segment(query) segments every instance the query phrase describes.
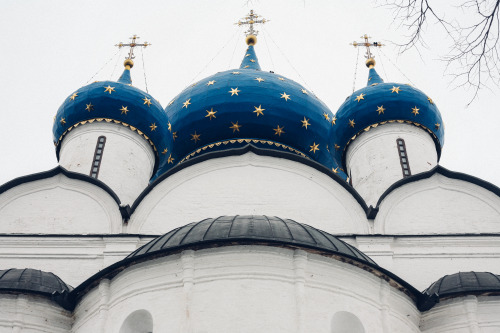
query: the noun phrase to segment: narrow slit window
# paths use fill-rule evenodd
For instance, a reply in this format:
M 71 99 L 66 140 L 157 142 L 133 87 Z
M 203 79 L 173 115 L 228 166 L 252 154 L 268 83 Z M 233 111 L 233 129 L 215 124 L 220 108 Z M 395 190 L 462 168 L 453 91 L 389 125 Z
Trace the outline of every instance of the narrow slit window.
M 103 152 L 106 140 L 106 136 L 99 136 L 97 140 L 96 148 L 95 151 L 92 165 L 91 166 L 90 176 L 97 179 L 102 159 Z
M 407 155 L 405 143 L 403 139 L 397 139 L 398 152 L 402 169 L 403 177 L 407 177 L 412 175 L 411 174 L 409 163 L 409 160 Z

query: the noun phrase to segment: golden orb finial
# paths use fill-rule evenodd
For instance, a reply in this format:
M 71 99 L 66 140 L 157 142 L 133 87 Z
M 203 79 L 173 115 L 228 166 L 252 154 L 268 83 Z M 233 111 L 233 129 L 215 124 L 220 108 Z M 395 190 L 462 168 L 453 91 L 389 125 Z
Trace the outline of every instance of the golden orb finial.
M 250 46 L 251 45 L 255 45 L 257 42 L 257 36 L 253 35 L 248 35 L 246 38 L 246 44 Z
M 134 63 L 132 59 L 127 59 L 124 61 L 124 65 L 126 69 L 130 70 L 134 65 Z
M 369 69 L 374 68 L 376 63 L 375 60 L 376 59 L 370 58 L 368 59 L 367 59 L 365 63 L 366 63 L 366 65 Z

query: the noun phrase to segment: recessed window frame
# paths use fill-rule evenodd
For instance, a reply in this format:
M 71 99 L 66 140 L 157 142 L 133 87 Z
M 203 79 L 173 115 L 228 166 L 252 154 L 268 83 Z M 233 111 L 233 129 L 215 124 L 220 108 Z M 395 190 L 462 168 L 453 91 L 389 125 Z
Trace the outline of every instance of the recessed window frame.
M 400 164 L 402 169 L 402 173 L 404 178 L 408 177 L 412 175 L 411 172 L 409 161 L 409 159 L 404 139 L 400 138 L 399 137 L 396 141 L 397 145 L 397 149 L 400 161 Z
M 97 140 L 95 151 L 91 166 L 90 173 L 89 172 L 90 177 L 97 179 L 98 177 L 99 171 L 103 156 L 103 153 L 106 141 L 106 137 L 104 136 L 99 136 Z

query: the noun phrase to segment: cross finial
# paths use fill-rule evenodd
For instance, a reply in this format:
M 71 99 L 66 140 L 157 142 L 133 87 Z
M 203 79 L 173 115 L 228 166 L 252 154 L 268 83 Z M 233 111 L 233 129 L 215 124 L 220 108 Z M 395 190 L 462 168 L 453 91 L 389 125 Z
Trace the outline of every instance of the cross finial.
M 239 26 L 245 25 L 249 25 L 249 29 L 245 31 L 245 35 L 247 36 L 246 41 L 248 45 L 252 45 L 256 44 L 257 40 L 258 30 L 254 30 L 254 24 L 263 24 L 269 21 L 257 14 L 252 10 L 250 10 L 250 13 L 236 23 Z
M 132 59 L 136 58 L 135 57 L 134 52 L 134 48 L 137 47 L 146 47 L 152 45 L 151 43 L 145 42 L 141 44 L 136 41 L 141 38 L 134 34 L 133 36 L 128 39 L 132 40 L 127 44 L 120 42 L 121 43 L 114 45 L 120 48 L 125 47 L 130 47 L 129 53 L 124 63 L 124 66 L 129 69 L 133 67 L 133 63 Z
M 359 37 L 365 40 L 364 41 L 360 43 L 359 43 L 355 41 L 350 44 L 354 46 L 354 47 L 361 46 L 365 46 L 367 49 L 365 56 L 367 58 L 366 63 L 367 67 L 372 68 L 375 66 L 375 62 L 374 57 L 371 53 L 370 48 L 371 46 L 376 47 L 380 47 L 385 46 L 381 43 L 377 42 L 372 42 L 372 44 L 369 40 L 369 36 L 365 34 L 366 35 Z

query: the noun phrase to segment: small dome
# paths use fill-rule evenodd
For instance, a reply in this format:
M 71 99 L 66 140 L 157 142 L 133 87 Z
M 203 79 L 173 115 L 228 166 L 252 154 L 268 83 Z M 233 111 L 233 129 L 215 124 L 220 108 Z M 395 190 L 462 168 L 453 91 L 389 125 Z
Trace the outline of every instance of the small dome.
M 47 295 L 51 295 L 54 293 L 59 293 L 70 292 L 73 288 L 64 283 L 58 276 L 52 273 L 33 269 L 8 269 L 4 270 L 0 270 L 0 291 L 33 293 Z
M 428 132 L 434 140 L 439 158 L 444 141 L 444 127 L 441 115 L 433 100 L 423 92 L 409 85 L 397 83 L 384 83 L 374 68 L 370 68 L 368 86 L 355 92 L 345 100 L 336 113 L 336 123 L 332 132 L 332 154 L 339 165 L 345 167 L 345 156 L 348 146 L 358 135 L 371 129 L 389 123 L 405 123 L 419 127 Z
M 438 294 L 441 298 L 448 297 L 455 295 L 471 294 L 489 292 L 500 292 L 500 276 L 487 272 L 460 272 L 450 275 L 446 275 L 435 282 L 423 292 L 427 295 Z
M 171 125 L 171 134 L 175 140 L 174 151 L 176 161 L 181 163 L 190 158 L 216 150 L 236 148 L 243 145 L 251 144 L 269 149 L 291 152 L 318 162 L 330 168 L 333 161 L 328 149 L 328 135 L 332 125 L 333 113 L 313 93 L 294 81 L 274 73 L 261 71 L 253 45 L 249 45 L 239 69 L 224 71 L 203 79 L 187 88 L 171 101 L 166 109 Z
M 177 228 L 162 236 L 152 241 L 130 254 L 127 259 L 150 255 L 163 252 L 173 252 L 180 249 L 199 247 L 204 245 L 225 244 L 276 244 L 280 246 L 286 245 L 341 255 L 365 263 L 377 266 L 373 260 L 354 247 L 325 232 L 304 224 L 292 220 L 266 216 L 240 216 L 225 216 L 207 219 Z
M 428 287 L 423 293 L 423 297 L 421 308 L 421 310 L 426 311 L 430 309 L 442 299 L 457 297 L 468 295 L 500 295 L 500 276 L 489 272 L 461 272 L 450 275 L 447 275 L 441 278 Z
M 155 170 L 166 165 L 171 151 L 171 136 L 164 134 L 168 132 L 168 119 L 161 105 L 151 95 L 131 86 L 130 70 L 126 68 L 118 82 L 108 81 L 95 82 L 77 90 L 68 97 L 60 107 L 54 119 L 53 134 L 57 155 L 59 155 L 60 145 L 66 134 L 76 127 L 95 122 L 104 122 L 120 124 L 139 134 L 150 143 L 156 155 Z

